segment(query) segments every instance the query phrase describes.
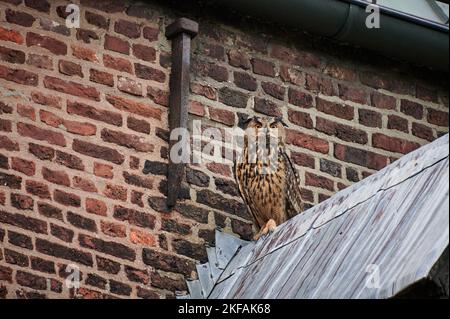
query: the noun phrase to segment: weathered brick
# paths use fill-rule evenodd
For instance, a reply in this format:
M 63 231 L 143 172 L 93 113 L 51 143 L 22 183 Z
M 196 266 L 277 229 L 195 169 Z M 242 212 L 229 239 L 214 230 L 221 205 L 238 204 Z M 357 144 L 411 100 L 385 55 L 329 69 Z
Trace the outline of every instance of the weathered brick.
M 341 177 L 341 165 L 335 162 L 325 159 L 320 159 L 320 170 L 323 172 L 335 177 Z
M 118 145 L 133 149 L 140 152 L 153 152 L 154 146 L 155 145 L 144 142 L 144 138 L 137 136 L 124 133 L 118 131 L 114 131 L 104 128 L 101 132 L 101 136 L 103 140 L 110 143 L 114 143 Z
M 107 280 L 95 274 L 88 274 L 86 279 L 85 282 L 86 284 L 102 289 L 106 289 L 107 281 Z
M 19 176 L 17 176 L 0 172 L 0 185 L 8 187 L 12 189 L 20 189 L 21 187 L 22 178 Z
M 144 248 L 142 254 L 143 262 L 148 265 L 164 271 L 176 272 L 181 273 L 187 276 L 191 275 L 195 268 L 194 262 L 186 258 L 179 257 L 151 249 Z
M 420 138 L 425 139 L 429 141 L 433 141 L 435 139 L 434 136 L 433 131 L 431 128 L 419 123 L 412 123 L 412 134 Z
M 370 110 L 363 109 L 359 109 L 358 111 L 359 117 L 359 123 L 369 127 L 376 127 L 381 128 L 382 124 L 382 116 L 380 113 Z
M 89 213 L 102 216 L 107 216 L 107 208 L 106 204 L 102 201 L 97 199 L 91 198 L 86 198 L 85 205 L 86 211 Z
M 58 109 L 62 109 L 61 108 L 62 99 L 59 97 L 46 94 L 44 94 L 41 92 L 37 91 L 33 91 L 32 94 L 32 101 L 38 104 L 53 107 Z
M 119 206 L 115 206 L 113 216 L 118 220 L 122 221 L 126 221 L 133 225 L 141 227 L 153 229 L 155 226 L 156 217 L 152 215 L 132 209 Z
M 53 38 L 46 36 L 40 35 L 36 33 L 32 32 L 28 32 L 26 36 L 26 43 L 28 47 L 37 46 L 41 47 L 47 50 L 56 55 L 67 55 L 67 45 L 63 42 Z
M 48 218 L 57 219 L 62 221 L 63 219 L 62 210 L 56 207 L 46 203 L 42 202 L 38 202 L 38 213 Z
M 34 206 L 34 200 L 29 196 L 24 195 L 15 193 L 11 193 L 10 197 L 11 205 L 16 208 L 22 210 L 33 210 Z
M 338 159 L 346 162 L 355 164 L 373 169 L 379 170 L 385 167 L 388 163 L 388 157 L 365 150 L 343 145 L 339 144 L 335 144 L 334 149 L 334 156 Z
M 104 189 L 103 194 L 109 198 L 114 199 L 120 200 L 122 201 L 126 201 L 127 197 L 127 188 L 121 186 L 109 184 L 107 184 Z
M 26 62 L 29 65 L 34 66 L 38 68 L 50 70 L 53 70 L 53 61 L 51 57 L 44 55 L 29 53 Z
M 26 216 L 19 214 L 9 213 L 4 211 L 0 211 L 0 222 L 21 228 L 27 230 L 34 231 L 32 232 L 43 234 L 47 234 L 47 222 L 31 217 Z
M 47 185 L 43 183 L 37 181 L 27 180 L 26 183 L 25 187 L 27 192 L 31 194 L 39 197 L 43 199 L 50 199 L 51 197 L 49 190 Z
M 44 85 L 46 88 L 54 90 L 63 93 L 80 97 L 96 101 L 100 101 L 100 94 L 96 88 L 69 81 L 64 80 L 50 76 L 45 76 L 44 81 Z
M 133 95 L 138 96 L 142 96 L 143 94 L 143 89 L 142 84 L 132 79 L 126 77 L 120 76 L 119 75 L 117 82 L 117 87 L 120 91 Z
M 73 62 L 62 60 L 60 60 L 58 66 L 60 74 L 61 73 L 66 75 L 73 76 L 75 75 L 81 77 L 79 78 L 83 78 L 83 75 L 81 65 L 78 64 Z
M 149 26 L 145 26 L 143 29 L 143 37 L 151 42 L 158 40 L 159 32 L 160 31 L 156 28 L 151 27 Z
M 307 128 L 313 128 L 313 124 L 311 116 L 307 113 L 296 111 L 289 109 L 288 112 L 288 117 L 290 122 L 296 125 Z
M 80 46 L 74 43 L 71 45 L 72 51 L 72 55 L 77 58 L 83 60 L 93 62 L 99 62 L 98 57 L 95 51 L 90 49 L 86 47 Z M 105 54 L 104 57 L 106 56 Z
M 253 72 L 256 74 L 272 77 L 276 76 L 275 75 L 275 67 L 273 63 L 271 62 L 256 58 L 254 58 L 251 60 L 253 68 Z
M 14 82 L 19 84 L 33 86 L 37 86 L 38 82 L 38 75 L 34 73 L 25 70 L 9 68 L 5 66 L 0 65 L 0 78 L 4 79 L 8 81 Z
M 123 155 L 116 150 L 103 146 L 98 145 L 83 141 L 75 139 L 72 144 L 73 150 L 79 153 L 96 158 L 102 159 L 119 165 L 123 163 L 125 159 Z
M 412 142 L 398 138 L 389 136 L 379 133 L 374 133 L 372 136 L 372 143 L 374 147 L 380 148 L 389 151 L 406 154 L 420 147 L 419 143 Z
M 251 91 L 256 91 L 257 87 L 257 83 L 256 79 L 247 73 L 243 72 L 234 72 L 234 83 L 239 87 L 246 90 Z
M 36 119 L 36 114 L 34 109 L 32 106 L 20 104 L 17 104 L 17 113 L 23 117 L 29 118 L 30 120 L 35 121 Z
M 395 109 L 396 107 L 396 100 L 394 97 L 383 94 L 378 92 L 374 92 L 371 96 L 371 101 L 372 105 L 378 108 L 383 109 Z
M 305 181 L 306 185 L 329 190 L 332 191 L 334 190 L 334 182 L 331 180 L 322 176 L 317 175 L 306 171 L 305 176 L 306 180 Z
M 149 66 L 143 65 L 139 63 L 134 64 L 135 68 L 135 72 L 137 77 L 142 79 L 155 81 L 160 83 L 164 83 L 166 79 L 166 74 L 162 71 Z
M 31 15 L 27 13 L 20 11 L 15 11 L 10 9 L 6 9 L 5 11 L 6 21 L 10 23 L 17 24 L 26 27 L 31 27 L 36 19 Z
M 100 38 L 97 33 L 92 30 L 85 29 L 81 28 L 78 28 L 76 31 L 76 36 L 77 40 L 83 41 L 85 43 L 91 43 L 92 40 L 99 40 Z
M 182 255 L 198 260 L 201 262 L 205 262 L 209 259 L 207 259 L 206 251 L 203 244 L 199 244 L 195 243 L 182 239 L 174 239 L 172 242 L 172 246 L 175 251 L 176 252 L 181 255 Z
M 45 167 L 43 167 L 42 170 L 42 175 L 44 179 L 52 183 L 65 186 L 70 187 L 70 179 L 66 172 L 61 170 L 52 170 Z
M 132 130 L 146 134 L 149 134 L 150 132 L 150 123 L 146 122 L 148 121 L 143 120 L 133 117 L 128 117 L 127 122 L 127 124 L 128 128 L 132 129 Z
M 97 192 L 97 189 L 94 183 L 94 182 L 91 181 L 87 179 L 83 178 L 79 176 L 74 176 L 72 180 L 73 186 L 74 187 L 82 190 L 86 192 L 95 193 Z
M 50 10 L 50 3 L 46 0 L 25 0 L 25 5 L 38 11 L 48 13 Z
M 402 100 L 401 102 L 400 111 L 405 114 L 413 117 L 417 119 L 422 119 L 423 115 L 423 107 L 421 104 L 407 100 Z
M 428 107 L 427 114 L 427 121 L 432 124 L 440 126 L 447 127 L 449 126 L 449 116 L 448 112 L 440 111 L 429 108 Z
M 330 64 L 325 67 L 324 72 L 326 74 L 334 78 L 347 81 L 354 82 L 357 80 L 358 76 L 355 70 L 345 66 L 334 64 Z
M 50 230 L 52 235 L 57 238 L 65 242 L 69 242 L 68 243 L 72 242 L 72 241 L 74 237 L 74 231 L 65 227 L 60 226 L 52 223 L 51 225 L 50 223 Z
M 329 150 L 329 145 L 328 141 L 312 136 L 299 132 L 291 130 L 287 130 L 286 142 L 289 144 L 292 144 L 296 146 L 308 149 L 325 154 L 327 154 Z
M 348 120 L 352 120 L 354 117 L 354 108 L 351 106 L 344 104 L 332 102 L 325 100 L 321 98 L 317 98 L 316 101 L 316 107 L 318 111 L 338 117 L 344 119 Z
M 153 247 L 156 245 L 156 241 L 155 236 L 145 231 L 143 231 L 135 229 L 131 229 L 130 232 L 130 241 L 135 244 L 141 245 L 149 247 Z
M 18 123 L 17 128 L 20 135 L 27 137 L 33 138 L 37 140 L 46 141 L 51 144 L 55 144 L 61 146 L 66 146 L 66 142 L 64 136 L 60 133 L 55 132 L 48 130 L 39 128 L 33 125 L 29 124 L 22 123 Z
M 33 176 L 35 173 L 35 163 L 31 161 L 26 160 L 16 157 L 12 157 L 11 160 L 11 168 L 22 173 L 28 176 Z
M 284 100 L 285 93 L 286 89 L 283 87 L 277 84 L 269 82 L 262 82 L 261 85 L 264 91 L 264 92 L 273 97 L 280 100 Z
M 0 40 L 5 41 L 13 42 L 18 44 L 22 44 L 24 41 L 23 37 L 19 32 L 15 30 L 11 30 L 1 27 L 0 28 Z M 5 11 L 8 12 L 8 9 Z
M 28 267 L 29 265 L 29 259 L 27 255 L 5 248 L 4 250 L 5 260 L 7 263 L 15 265 L 22 267 Z
M 0 60 L 10 63 L 19 64 L 23 64 L 25 61 L 25 53 L 21 51 L 8 48 L 1 46 L 0 47 Z M 1 38 L 1 28 L 0 30 L 0 40 Z
M 315 161 L 313 156 L 304 153 L 296 152 L 291 152 L 291 158 L 294 164 L 295 163 L 297 165 L 314 169 L 315 167 Z
M 69 168 L 70 168 L 83 171 L 84 169 L 84 165 L 82 160 L 78 157 L 74 155 L 57 150 L 56 155 L 55 162 L 61 165 L 63 165 Z
M 402 117 L 400 117 L 396 115 L 388 115 L 388 122 L 387 127 L 390 129 L 392 129 L 408 133 L 409 132 L 408 125 L 408 120 Z
M 7 157 L 2 154 L 0 154 L 0 168 L 8 170 L 9 168 L 9 161 L 8 157 Z
M 31 268 L 38 271 L 46 273 L 53 274 L 55 273 L 55 267 L 54 262 L 43 259 L 39 257 L 31 256 L 30 255 Z
M 10 151 L 18 151 L 20 150 L 19 143 L 16 142 L 5 136 L 0 135 L 0 149 L 4 149 Z
M 110 19 L 103 16 L 90 11 L 86 11 L 85 14 L 85 18 L 87 22 L 88 23 L 100 28 L 107 30 L 109 26 L 110 20 Z
M 56 189 L 53 194 L 54 200 L 59 203 L 66 206 L 80 207 L 81 198 L 78 195 L 66 192 Z
M 229 64 L 232 66 L 246 70 L 248 70 L 252 67 L 249 56 L 242 52 L 236 49 L 232 49 L 228 52 Z
M 149 62 L 154 62 L 156 59 L 156 50 L 152 47 L 147 46 L 139 44 L 133 44 L 132 48 L 133 54 L 136 58 Z
M 126 72 L 132 74 L 133 74 L 133 67 L 130 61 L 127 60 L 122 58 L 112 56 L 107 54 L 103 54 L 103 63 L 105 67 L 114 69 L 122 72 Z
M 52 243 L 44 239 L 36 238 L 36 250 L 44 254 L 68 260 L 82 264 L 88 266 L 92 266 L 93 262 L 92 255 L 86 252 L 54 243 Z
M 205 189 L 197 192 L 197 202 L 208 206 L 218 210 L 224 211 L 231 214 L 244 218 L 248 219 L 249 218 L 246 207 L 241 202 L 234 200 L 225 200 L 225 198 L 218 194 L 208 189 Z
M 67 112 L 70 114 L 74 114 L 95 120 L 118 126 L 122 126 L 122 116 L 118 113 L 105 110 L 100 108 L 94 107 L 81 103 L 73 101 L 67 101 Z
M 11 268 L 1 265 L 0 266 L 0 281 L 5 281 L 11 283 L 12 283 L 12 275 L 13 271 Z
M 210 107 L 209 106 L 209 111 L 210 119 L 217 122 L 230 126 L 233 126 L 235 123 L 235 115 L 233 112 L 226 110 Z
M 148 189 L 152 189 L 153 187 L 153 182 L 154 182 L 152 178 L 144 177 L 138 176 L 140 175 L 132 174 L 127 172 L 123 172 L 123 176 L 126 183 L 132 185 Z
M 127 37 L 135 39 L 140 37 L 141 32 L 139 24 L 132 22 L 120 19 L 115 23 L 114 27 L 114 31 Z
M 98 256 L 96 256 L 97 266 L 98 270 L 107 272 L 108 273 L 112 274 L 116 274 L 120 271 L 121 265 L 118 263 L 109 259 Z
M 101 230 L 104 234 L 109 236 L 112 237 L 125 238 L 126 236 L 126 226 L 121 224 L 104 221 L 101 221 L 100 226 Z
M 13 245 L 23 248 L 31 250 L 33 249 L 33 245 L 31 237 L 30 237 L 26 235 L 9 230 L 8 231 L 8 242 Z
M 324 133 L 329 135 L 333 135 L 345 141 L 358 143 L 361 144 L 366 144 L 368 141 L 368 136 L 366 131 L 354 128 L 351 126 L 327 120 L 323 118 L 318 117 L 316 120 L 316 130 Z
M 266 115 L 276 117 L 281 116 L 281 109 L 280 105 L 277 104 L 270 100 L 261 98 L 255 97 L 255 101 L 254 106 L 255 111 Z
M 101 239 L 92 237 L 81 233 L 78 237 L 81 246 L 87 248 L 93 249 L 106 254 L 111 255 L 115 257 L 124 259 L 134 261 L 136 257 L 135 251 L 125 245 L 114 242 L 109 241 L 105 241 Z
M 105 34 L 105 39 L 104 48 L 108 50 L 124 54 L 129 55 L 130 50 L 130 46 L 129 43 L 117 37 L 111 36 L 107 34 L 106 36 Z

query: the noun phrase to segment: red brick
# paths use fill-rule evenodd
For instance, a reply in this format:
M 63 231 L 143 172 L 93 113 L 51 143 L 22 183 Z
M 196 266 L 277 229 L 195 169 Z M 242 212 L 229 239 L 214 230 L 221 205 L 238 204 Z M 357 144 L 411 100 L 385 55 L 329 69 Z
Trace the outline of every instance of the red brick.
M 107 178 L 111 179 L 113 176 L 113 168 L 111 165 L 103 164 L 95 162 L 94 165 L 94 173 L 95 175 L 100 177 Z
M 368 94 L 365 89 L 357 88 L 352 86 L 348 86 L 343 84 L 339 84 L 339 95 L 343 100 L 347 100 L 355 102 L 355 103 L 366 104 L 368 103 Z
M 85 47 L 80 46 L 76 44 L 72 44 L 71 46 L 72 50 L 72 55 L 77 58 L 83 60 L 93 62 L 97 62 L 99 61 L 95 51 Z
M 66 146 L 66 142 L 64 137 L 61 133 L 57 133 L 49 130 L 39 128 L 33 125 L 29 124 L 21 123 L 17 123 L 17 129 L 19 134 L 23 136 L 32 138 L 37 140 L 46 141 L 51 144 L 55 144 L 61 146 Z
M 239 51 L 240 50 L 233 49 L 228 52 L 229 64 L 232 66 L 246 70 L 248 70 L 252 67 L 249 56 L 244 53 Z
M 160 109 L 155 108 L 149 105 L 120 97 L 114 96 L 107 94 L 106 97 L 107 101 L 111 104 L 116 108 L 123 111 L 129 112 L 146 117 L 150 117 L 159 120 L 161 120 L 162 113 Z
M 389 115 L 388 118 L 388 125 L 387 125 L 389 129 L 393 129 L 404 132 L 408 133 L 409 132 L 408 125 L 408 120 L 404 118 L 400 117 L 396 115 Z
M 139 63 L 134 64 L 135 68 L 135 72 L 137 77 L 142 79 L 155 81 L 160 83 L 164 83 L 166 79 L 166 74 L 162 71 L 149 66 L 143 65 Z
M 12 132 L 12 122 L 9 120 L 1 119 L 0 117 L 0 131 L 7 132 Z
M 217 90 L 212 87 L 207 85 L 203 85 L 198 83 L 192 83 L 190 87 L 192 93 L 200 95 L 205 97 L 211 100 L 216 100 L 217 98 Z
M 296 152 L 291 152 L 291 158 L 294 164 L 295 163 L 297 165 L 314 169 L 315 167 L 315 160 L 313 156 L 302 153 Z
M 395 98 L 378 92 L 374 92 L 371 96 L 371 101 L 372 105 L 378 108 L 385 109 L 395 109 L 396 107 L 396 100 Z
M 111 237 L 115 237 L 122 238 L 126 237 L 126 227 L 123 225 L 115 223 L 104 221 L 102 220 L 100 224 L 101 228 L 101 231 L 105 234 Z
M 313 100 L 312 96 L 306 93 L 290 88 L 289 91 L 288 95 L 289 99 L 289 103 L 303 108 L 308 108 L 312 107 L 312 104 Z
M 147 26 L 143 28 L 143 37 L 151 42 L 158 40 L 159 33 L 159 29 Z
M 58 150 L 56 151 L 56 155 L 55 162 L 58 164 L 63 165 L 69 168 L 82 171 L 84 170 L 84 165 L 82 160 L 78 157 L 74 155 L 64 152 Z
M 328 141 L 315 137 L 299 132 L 291 130 L 287 130 L 286 141 L 288 144 L 292 144 L 296 146 L 312 150 L 313 151 L 325 154 L 329 153 L 329 145 Z
M 305 175 L 306 181 L 305 179 L 305 184 L 311 186 L 319 188 L 326 189 L 332 191 L 334 191 L 334 182 L 331 180 L 327 178 L 308 172 L 306 172 Z
M 133 44 L 132 48 L 133 50 L 133 54 L 136 58 L 149 62 L 154 62 L 156 59 L 156 51 L 154 48 L 143 45 L 137 44 Z
M 440 111 L 429 108 L 428 107 L 427 120 L 428 122 L 432 124 L 440 126 L 447 127 L 449 126 L 449 116 L 448 112 Z
M 106 204 L 102 201 L 96 199 L 90 198 L 86 198 L 85 205 L 86 211 L 89 213 L 102 216 L 107 216 L 107 208 Z
M 156 103 L 163 106 L 168 107 L 169 105 L 169 92 L 160 89 L 152 86 L 147 86 L 147 96 L 153 100 Z
M 382 116 L 380 113 L 373 111 L 364 109 L 360 109 L 358 110 L 359 118 L 359 123 L 366 126 L 371 127 L 376 127 L 381 128 L 382 124 Z
M 147 121 L 139 119 L 132 117 L 128 117 L 127 122 L 127 127 L 135 131 L 146 134 L 150 134 L 150 123 L 147 122 Z
M 73 76 L 75 75 L 80 77 L 83 78 L 83 75 L 81 65 L 77 64 L 73 62 L 62 60 L 60 60 L 58 65 L 59 69 L 59 72 L 66 75 Z
M 338 117 L 344 119 L 348 120 L 352 120 L 354 117 L 354 110 L 352 106 L 347 105 L 328 101 L 321 98 L 317 98 L 316 101 L 316 107 L 318 111 Z
M 107 54 L 103 54 L 103 63 L 105 67 L 111 68 L 122 72 L 126 72 L 132 74 L 133 74 L 133 67 L 130 61 L 127 60 L 123 58 L 115 57 L 112 56 Z
M 325 95 L 331 96 L 333 95 L 337 95 L 337 94 L 334 88 L 333 83 L 332 81 L 316 74 L 306 74 L 305 78 L 306 82 L 305 86 L 307 90 L 308 90 L 314 93 L 322 93 Z
M 284 65 L 280 66 L 280 78 L 285 82 L 294 84 L 298 86 L 304 86 L 306 85 L 306 81 L 304 73 L 300 71 L 293 69 L 291 69 L 287 66 Z
M 120 200 L 122 201 L 126 201 L 127 197 L 127 188 L 121 186 L 109 184 L 107 184 L 103 192 L 103 194 L 109 198 L 114 199 Z
M 313 123 L 310 115 L 307 113 L 292 110 L 288 110 L 288 117 L 290 122 L 296 125 L 308 128 L 313 128 Z
M 118 131 L 114 131 L 104 128 L 101 132 L 101 136 L 103 140 L 110 143 L 114 143 L 121 146 L 134 149 L 140 152 L 152 152 L 154 148 L 154 144 L 146 143 L 144 138 L 137 136 L 124 133 Z
M 374 147 L 380 148 L 388 151 L 400 153 L 405 154 L 410 152 L 420 147 L 418 143 L 407 141 L 399 138 L 393 137 L 388 136 L 380 133 L 374 133 L 372 137 L 372 143 Z
M 20 150 L 19 143 L 16 142 L 5 136 L 0 135 L 0 149 L 4 149 L 10 151 L 18 151 Z
M 254 106 L 255 111 L 269 116 L 277 117 L 281 116 L 281 107 L 277 104 L 267 99 L 263 99 L 261 98 L 255 97 L 255 101 Z
M 50 3 L 46 0 L 25 0 L 25 5 L 38 11 L 42 12 L 49 13 L 50 9 Z
M 120 153 L 117 150 L 87 142 L 75 139 L 72 144 L 73 150 L 84 155 L 90 156 L 96 158 L 102 159 L 119 165 L 124 162 L 124 156 Z
M 73 82 L 64 80 L 50 76 L 45 76 L 44 81 L 44 85 L 46 88 L 54 90 L 59 92 L 84 98 L 96 101 L 100 101 L 100 93 L 95 88 L 87 86 Z
M 29 152 L 38 158 L 42 160 L 46 160 L 50 161 L 54 159 L 55 153 L 54 149 L 44 146 L 32 143 L 30 143 L 29 146 Z
M 412 123 L 412 134 L 418 137 L 429 141 L 433 141 L 435 139 L 434 137 L 433 130 L 429 127 L 426 126 L 419 123 Z
M 56 219 L 63 221 L 63 217 L 62 210 L 56 207 L 46 203 L 42 202 L 38 202 L 38 213 L 46 217 Z
M 413 117 L 417 119 L 422 119 L 423 117 L 423 107 L 421 104 L 407 100 L 402 100 L 401 103 L 401 109 L 400 107 L 401 112 L 405 114 Z
M 27 192 L 33 195 L 35 195 L 43 199 L 49 199 L 51 198 L 49 190 L 47 185 L 43 183 L 35 181 L 28 180 L 26 181 L 26 185 L 25 187 Z
M 96 127 L 92 124 L 79 122 L 75 121 L 65 120 L 61 118 L 50 112 L 44 110 L 40 110 L 40 115 L 41 121 L 53 127 L 58 128 L 64 127 L 68 132 L 84 136 L 88 136 L 95 135 L 96 131 Z
M 275 98 L 280 100 L 284 100 L 284 98 L 286 90 L 285 88 L 277 84 L 269 82 L 262 82 L 261 85 L 265 93 L 266 93 Z
M 131 229 L 130 232 L 130 240 L 132 243 L 150 247 L 152 247 L 156 246 L 156 241 L 155 236 L 147 232 L 142 231 L 137 229 Z
M 130 51 L 130 47 L 129 43 L 119 38 L 113 36 L 107 35 L 105 35 L 105 42 L 104 47 L 105 49 L 124 54 L 128 55 Z
M 74 187 L 82 190 L 88 192 L 92 193 L 96 193 L 97 191 L 97 189 L 94 183 L 91 181 L 87 179 L 83 178 L 79 176 L 74 176 L 72 180 L 73 186 Z
M 42 170 L 42 175 L 44 179 L 52 183 L 65 186 L 70 188 L 70 179 L 66 172 L 64 171 L 52 170 L 45 167 L 43 167 Z
M 44 94 L 38 91 L 33 91 L 32 94 L 32 100 L 36 103 L 42 105 L 53 107 L 58 109 L 62 109 L 61 108 L 62 99 L 59 97 L 46 94 Z
M 200 76 L 209 77 L 213 79 L 218 82 L 224 82 L 228 81 L 229 76 L 228 73 L 228 69 L 222 66 L 218 65 L 214 63 L 210 63 L 201 61 L 194 61 L 193 66 L 192 66 L 195 73 L 196 73 Z
M 25 62 L 25 53 L 21 51 L 8 48 L 1 46 L 0 47 L 0 60 L 4 61 L 9 63 L 22 64 Z M 0 31 L 1 32 L 1 28 Z M 0 34 L 1 37 L 1 33 Z
M 76 31 L 76 36 L 77 40 L 80 40 L 84 42 L 85 43 L 91 43 L 91 40 L 98 40 L 100 39 L 97 33 L 92 30 L 91 30 L 79 28 Z
M 205 107 L 201 102 L 195 101 L 190 101 L 188 107 L 188 109 L 189 113 L 195 115 L 203 117 L 205 114 Z
M 7 22 L 20 25 L 26 27 L 31 27 L 36 19 L 31 15 L 27 13 L 19 11 L 14 11 L 10 9 L 6 9 L 5 11 L 6 19 Z
M 230 126 L 233 126 L 235 123 L 235 113 L 230 111 L 211 107 L 209 107 L 209 111 L 210 119 L 217 122 Z
M 54 196 L 54 200 L 59 203 L 66 206 L 80 207 L 81 200 L 79 196 L 71 193 L 66 192 L 56 189 L 53 194 Z
M 256 91 L 257 87 L 257 82 L 255 78 L 246 73 L 242 72 L 234 72 L 234 82 L 236 86 L 249 91 Z
M 100 252 L 106 254 L 131 261 L 134 261 L 136 258 L 136 252 L 132 249 L 122 244 L 110 241 L 106 241 L 98 238 L 82 234 L 79 234 L 78 239 L 81 247 L 89 248 Z M 112 288 L 110 292 L 113 292 Z
M 329 66 L 328 64 L 324 70 L 324 73 L 334 78 L 347 81 L 354 82 L 357 80 L 357 73 L 352 69 L 348 68 L 344 66 L 334 64 L 330 64 Z
M 350 163 L 370 168 L 371 169 L 379 170 L 383 168 L 388 164 L 389 158 L 385 156 L 368 151 L 352 147 L 339 144 L 335 144 L 334 149 L 334 156 L 338 159 Z
M 18 102 L 17 107 L 17 113 L 21 116 L 27 118 L 28 118 L 33 121 L 37 120 L 36 119 L 36 116 L 34 108 L 32 106 L 20 104 Z
M 67 53 L 67 45 L 63 42 L 47 36 L 43 36 L 32 32 L 28 32 L 26 38 L 26 43 L 28 47 L 34 46 L 38 46 L 43 48 L 47 50 L 56 55 L 66 55 Z
M 144 207 L 144 204 L 142 198 L 144 194 L 141 192 L 136 191 L 132 190 L 131 195 L 131 202 L 134 204 L 139 206 L 140 207 Z
M 367 144 L 368 140 L 367 132 L 363 130 L 357 129 L 351 126 L 327 120 L 323 118 L 318 117 L 316 120 L 316 130 L 324 133 L 330 135 L 335 136 L 345 141 L 357 143 L 362 144 Z
M 414 90 L 414 86 L 400 79 L 390 76 L 386 74 L 379 74 L 369 71 L 364 72 L 360 73 L 360 77 L 361 83 L 367 85 L 376 89 L 384 89 L 393 92 L 401 94 L 406 94 L 413 95 L 412 93 Z
M 118 78 L 117 87 L 120 91 L 131 94 L 132 95 L 138 96 L 142 96 L 143 95 L 143 91 L 142 84 L 132 79 L 126 77 L 120 76 Z
M 8 41 L 13 42 L 18 44 L 22 44 L 24 41 L 23 37 L 22 36 L 18 31 L 6 29 L 7 28 L 0 27 L 0 40 L 4 41 Z
M 16 69 L 10 68 L 0 65 L 0 78 L 13 82 L 24 85 L 37 86 L 38 82 L 38 75 L 34 73 L 27 71 L 19 69 Z
M 262 60 L 257 58 L 253 58 L 252 60 L 253 72 L 256 74 L 272 77 L 276 76 L 275 75 L 275 67 L 273 63 L 268 61 Z
M 98 14 L 89 11 L 85 11 L 85 16 L 87 23 L 91 24 L 99 28 L 101 28 L 107 30 L 109 26 L 110 20 L 110 19 Z
M 127 37 L 135 39 L 140 37 L 140 28 L 139 24 L 124 20 L 119 20 L 115 23 L 114 27 L 114 31 Z
M 95 107 L 90 106 L 82 103 L 71 101 L 67 101 L 67 112 L 70 114 L 74 114 L 95 120 L 104 122 L 112 125 L 121 126 L 122 124 L 122 118 L 120 114 Z
M 34 203 L 33 199 L 29 196 L 24 195 L 15 193 L 11 193 L 10 199 L 11 203 L 12 206 L 18 209 L 23 210 L 33 210 L 34 204 Z
M 35 164 L 34 162 L 19 158 L 15 157 L 11 157 L 11 168 L 22 173 L 28 176 L 33 176 L 35 173 Z
M 416 97 L 423 100 L 436 103 L 438 102 L 438 95 L 437 91 L 431 88 L 425 87 L 421 85 L 417 85 L 416 88 Z
M 153 179 L 151 178 L 142 177 L 135 174 L 131 174 L 125 171 L 124 170 L 123 175 L 124 179 L 126 183 L 135 186 L 150 189 L 154 188 L 153 187 Z
M 94 69 L 90 69 L 90 81 L 97 83 L 102 84 L 109 86 L 114 86 L 114 78 L 112 74 Z

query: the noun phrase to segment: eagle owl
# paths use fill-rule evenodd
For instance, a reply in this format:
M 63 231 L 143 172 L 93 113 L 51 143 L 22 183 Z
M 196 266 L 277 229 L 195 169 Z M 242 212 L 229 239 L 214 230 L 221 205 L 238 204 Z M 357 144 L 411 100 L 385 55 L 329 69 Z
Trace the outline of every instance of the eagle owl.
M 254 117 L 247 120 L 243 142 L 243 149 L 235 164 L 235 177 L 242 197 L 252 217 L 257 231 L 254 240 L 258 240 L 262 236 L 273 231 L 276 227 L 299 213 L 303 210 L 299 186 L 300 182 L 298 175 L 286 151 L 285 144 L 285 125 L 280 118 L 264 118 Z M 266 149 L 266 153 L 261 153 Z

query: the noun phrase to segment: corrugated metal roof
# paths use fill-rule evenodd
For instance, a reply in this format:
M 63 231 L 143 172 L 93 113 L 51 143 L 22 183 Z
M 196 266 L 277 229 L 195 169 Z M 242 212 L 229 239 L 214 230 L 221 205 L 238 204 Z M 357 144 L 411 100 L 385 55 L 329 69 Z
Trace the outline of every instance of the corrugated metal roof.
M 389 298 L 416 282 L 428 276 L 433 266 L 449 245 L 449 134 L 409 154 L 375 174 L 338 193 L 326 201 L 312 208 L 279 226 L 271 236 L 256 243 L 243 242 L 229 235 L 216 233 L 216 248 L 209 249 L 210 263 L 199 272 L 199 281 L 191 282 L 189 287 L 192 298 Z

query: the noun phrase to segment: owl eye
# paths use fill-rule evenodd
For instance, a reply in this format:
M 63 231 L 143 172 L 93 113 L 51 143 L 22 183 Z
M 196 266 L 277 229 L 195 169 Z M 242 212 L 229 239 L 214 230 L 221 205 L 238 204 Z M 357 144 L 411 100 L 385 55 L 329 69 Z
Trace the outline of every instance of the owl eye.
M 278 126 L 276 122 L 271 124 L 270 123 L 270 128 L 277 128 L 277 126 Z

